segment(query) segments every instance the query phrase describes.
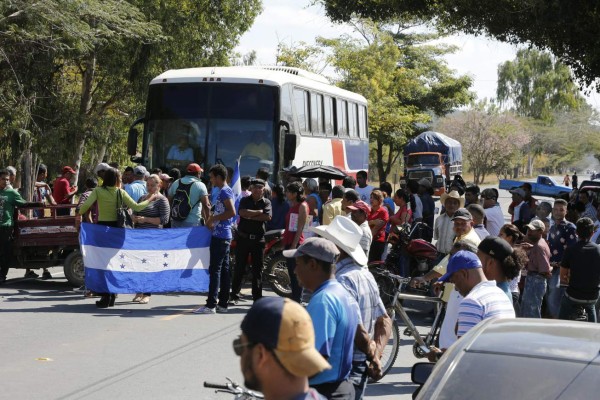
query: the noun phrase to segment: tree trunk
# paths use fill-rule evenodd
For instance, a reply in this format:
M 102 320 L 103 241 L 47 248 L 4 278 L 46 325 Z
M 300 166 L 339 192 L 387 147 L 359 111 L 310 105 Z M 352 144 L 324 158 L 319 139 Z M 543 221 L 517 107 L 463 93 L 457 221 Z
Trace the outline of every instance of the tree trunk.
M 85 148 L 86 136 L 84 133 L 77 144 L 75 155 L 75 170 L 76 172 L 73 181 L 76 185 L 77 184 L 79 177 L 80 168 L 82 159 L 83 159 L 83 155 Z
M 384 169 L 383 160 L 383 143 L 378 139 L 377 138 L 376 145 L 376 161 L 378 176 L 378 177 L 381 182 L 382 177 L 388 176 L 385 173 Z
M 106 142 L 104 143 L 103 143 L 99 151 L 98 155 L 96 159 L 97 160 L 97 164 L 104 162 L 104 159 L 106 154 L 107 146 Z
M 33 187 L 35 180 L 36 173 L 34 171 L 35 163 L 33 162 L 33 158 L 31 150 L 32 146 L 32 140 L 28 139 L 21 163 L 22 167 L 21 179 L 22 197 L 28 201 L 32 201 L 33 193 Z

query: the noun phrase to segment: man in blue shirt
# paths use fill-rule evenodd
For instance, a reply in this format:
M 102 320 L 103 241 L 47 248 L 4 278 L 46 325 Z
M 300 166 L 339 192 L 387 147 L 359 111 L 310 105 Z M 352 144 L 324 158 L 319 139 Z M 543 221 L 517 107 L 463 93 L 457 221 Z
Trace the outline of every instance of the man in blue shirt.
M 213 231 L 210 246 L 210 257 L 209 272 L 210 276 L 209 291 L 206 305 L 197 309 L 194 313 L 203 314 L 226 313 L 228 304 L 231 281 L 229 267 L 229 261 L 230 245 L 232 237 L 231 226 L 236 213 L 233 198 L 233 190 L 226 184 L 227 170 L 225 166 L 219 164 L 213 166 L 208 173 L 213 187 L 219 187 L 219 194 L 212 213 L 206 222 L 206 226 Z
M 567 212 L 567 202 L 562 199 L 557 199 L 554 203 L 552 212 L 552 216 L 554 223 L 549 230 L 548 239 L 548 244 L 551 254 L 550 263 L 553 268 L 551 277 L 548 281 L 548 290 L 547 303 L 549 312 L 553 318 L 558 318 L 561 301 L 565 288 L 559 286 L 560 264 L 566 249 L 576 244 L 577 240 L 576 228 L 574 224 L 565 219 Z
M 314 376 L 309 380 L 310 386 L 329 399 L 333 398 L 351 400 L 355 398 L 355 390 L 349 379 L 352 363 L 354 345 L 366 354 L 368 360 L 374 360 L 376 347 L 362 324 L 358 305 L 348 292 L 335 278 L 335 263 L 340 253 L 335 245 L 331 241 L 318 237 L 311 237 L 296 249 L 283 251 L 284 256 L 290 258 L 294 257 L 296 262 L 295 272 L 301 286 L 313 292 L 307 310 L 313 321 L 315 332 L 315 348 L 331 363 L 332 369 L 324 371 Z
M 134 168 L 134 181 L 130 184 L 125 184 L 124 189 L 136 203 L 140 198 L 148 193 L 147 191 L 145 179 L 150 175 L 147 170 L 144 166 L 140 165 Z

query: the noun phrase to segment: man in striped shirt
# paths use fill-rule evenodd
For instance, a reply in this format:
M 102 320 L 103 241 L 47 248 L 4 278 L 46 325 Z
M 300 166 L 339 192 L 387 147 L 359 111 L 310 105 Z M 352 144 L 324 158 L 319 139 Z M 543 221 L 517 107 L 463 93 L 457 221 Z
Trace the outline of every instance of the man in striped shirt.
M 481 262 L 475 253 L 461 249 L 450 258 L 447 267 L 447 273 L 437 281 L 454 283 L 456 289 L 463 297 L 459 307 L 456 334 L 459 339 L 480 322 L 486 319 L 505 318 L 516 318 L 512 303 L 503 291 L 496 286 L 496 282 L 487 280 L 483 271 Z M 439 349 L 432 346 L 428 357 L 431 362 L 440 358 L 446 349 Z
M 465 298 L 460 302 L 457 326 L 457 336 L 461 337 L 482 320 L 497 318 L 515 318 L 514 309 L 510 301 L 503 291 L 496 286 L 496 282 L 487 280 L 483 271 L 481 262 L 475 254 L 462 250 L 453 255 L 449 262 L 446 274 L 440 278 L 440 281 L 449 281 L 454 284 L 457 291 Z

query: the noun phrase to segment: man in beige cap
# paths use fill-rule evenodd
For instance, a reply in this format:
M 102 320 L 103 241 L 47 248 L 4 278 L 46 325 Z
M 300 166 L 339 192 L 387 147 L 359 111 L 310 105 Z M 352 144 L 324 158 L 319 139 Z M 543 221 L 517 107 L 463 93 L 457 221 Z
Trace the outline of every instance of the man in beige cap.
M 326 370 L 330 370 L 331 366 L 316 349 L 313 324 L 310 316 L 304 308 L 292 300 L 279 297 L 265 297 L 256 301 L 250 309 L 241 324 L 242 335 L 233 342 L 234 352 L 242 358 L 240 364 L 246 387 L 263 393 L 266 400 L 320 400 L 325 399 L 314 389 L 309 388 L 308 378 Z
M 456 235 L 453 229 L 454 225 L 452 221 L 455 212 L 460 208 L 464 206 L 464 198 L 460 195 L 458 191 L 452 191 L 449 193 L 444 193 L 440 198 L 440 202 L 445 208 L 445 213 L 439 216 L 434 223 L 434 233 L 433 238 L 437 240 L 436 245 L 437 250 L 445 256 L 451 251 Z

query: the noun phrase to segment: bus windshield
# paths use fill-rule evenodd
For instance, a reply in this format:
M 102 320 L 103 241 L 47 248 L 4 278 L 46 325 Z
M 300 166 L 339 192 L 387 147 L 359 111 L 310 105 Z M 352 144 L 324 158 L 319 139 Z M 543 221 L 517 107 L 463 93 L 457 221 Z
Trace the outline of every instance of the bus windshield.
M 240 166 L 240 175 L 254 176 L 259 167 L 266 167 L 273 172 L 275 130 L 278 113 L 278 87 L 251 84 L 211 83 L 174 83 L 150 85 L 146 116 L 146 127 L 148 166 L 152 168 L 159 167 L 164 170 L 179 168 L 183 173 L 188 163 L 195 162 L 203 166 L 205 170 L 218 163 L 233 168 L 237 159 L 241 157 Z

